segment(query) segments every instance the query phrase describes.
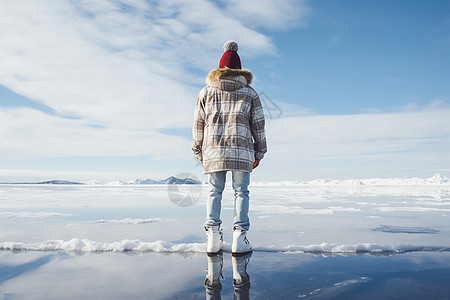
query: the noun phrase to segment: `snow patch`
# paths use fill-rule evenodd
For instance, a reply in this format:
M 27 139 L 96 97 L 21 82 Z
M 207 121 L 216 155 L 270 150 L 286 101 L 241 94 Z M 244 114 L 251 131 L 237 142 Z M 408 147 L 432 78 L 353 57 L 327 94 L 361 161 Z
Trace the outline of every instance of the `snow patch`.
M 271 182 L 255 182 L 251 185 L 258 186 L 299 186 L 340 186 L 347 187 L 370 186 L 450 186 L 450 182 L 448 178 L 436 172 L 432 177 L 426 178 L 420 178 L 416 177 L 410 178 L 383 178 L 361 179 L 348 179 L 344 180 L 330 179 L 317 179 L 309 181 L 293 181 Z
M 274 252 L 305 253 L 315 253 L 319 254 L 324 253 L 338 254 L 365 253 L 401 253 L 422 251 L 433 252 L 437 252 L 450 251 L 450 247 L 441 246 L 415 245 L 406 245 L 402 244 L 398 245 L 382 245 L 370 243 L 364 243 L 349 245 L 341 244 L 343 245 L 336 245 L 332 243 L 321 243 L 323 244 L 302 246 L 292 245 L 283 248 L 271 247 L 256 247 L 253 249 L 257 251 Z
M 128 251 L 139 252 L 153 252 L 174 253 L 197 252 L 206 252 L 206 243 L 181 243 L 179 244 L 160 240 L 152 242 L 145 242 L 138 240 L 130 240 L 126 239 L 121 241 L 108 243 L 93 241 L 86 239 L 74 238 L 68 241 L 58 240 L 54 240 L 37 243 L 11 242 L 0 242 L 0 250 L 7 251 L 69 251 L 92 252 L 124 252 Z M 432 246 L 398 245 L 381 245 L 368 243 L 364 243 L 351 245 L 337 245 L 330 243 L 324 243 L 317 245 L 312 245 L 302 246 L 292 245 L 285 247 L 254 247 L 254 251 L 271 252 L 302 253 L 315 253 L 319 254 L 324 253 L 341 254 L 362 253 L 400 253 L 420 251 L 439 252 L 446 251 L 450 251 L 450 247 Z M 224 252 L 231 252 L 231 244 L 225 243 L 223 248 Z
M 49 217 L 66 216 L 73 216 L 73 214 L 60 213 L 54 212 L 0 212 L 0 217 L 11 218 L 45 218 Z
M 197 243 L 177 244 L 160 240 L 152 242 L 143 242 L 139 240 L 130 240 L 126 239 L 121 241 L 108 243 L 93 241 L 86 239 L 73 238 L 73 239 L 67 241 L 59 240 L 54 240 L 37 243 L 9 242 L 4 242 L 0 243 L 0 250 L 44 251 L 70 251 L 93 252 L 123 252 L 127 251 L 144 252 L 206 252 L 206 244 L 202 243 Z
M 442 212 L 446 211 L 450 211 L 450 209 L 433 207 L 416 207 L 418 206 L 413 207 L 409 207 L 405 206 L 406 207 L 379 207 L 375 208 L 383 212 L 399 212 L 397 211 L 404 212 L 437 212 L 442 211 Z
M 97 223 L 114 223 L 133 224 L 144 224 L 158 222 L 162 220 L 158 218 L 141 219 L 137 219 L 125 218 L 126 219 L 118 220 L 97 220 L 92 222 Z
M 417 234 L 438 234 L 440 230 L 437 230 L 425 227 L 404 227 L 389 225 L 381 225 L 378 227 L 371 230 L 375 231 L 379 231 L 389 233 L 398 233 Z
M 310 215 L 333 215 L 333 210 L 329 208 L 318 209 L 314 208 L 305 208 L 298 206 L 286 206 L 270 204 L 263 204 L 261 205 L 254 205 L 252 209 L 255 212 L 263 214 L 287 214 Z

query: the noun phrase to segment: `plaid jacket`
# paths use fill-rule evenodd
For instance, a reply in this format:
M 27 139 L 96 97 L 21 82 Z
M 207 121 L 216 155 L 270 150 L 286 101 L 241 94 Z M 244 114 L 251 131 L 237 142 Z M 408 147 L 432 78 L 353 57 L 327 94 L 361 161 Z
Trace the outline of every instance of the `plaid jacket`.
M 253 77 L 250 71 L 243 69 L 239 70 L 224 68 L 211 71 L 207 78 L 207 85 L 199 93 L 195 111 L 193 129 L 193 151 L 198 160 L 203 161 L 204 173 L 208 173 L 227 170 L 238 170 L 252 172 L 254 159 L 262 159 L 267 150 L 264 126 L 265 122 L 262 105 L 258 95 L 254 89 L 249 86 Z

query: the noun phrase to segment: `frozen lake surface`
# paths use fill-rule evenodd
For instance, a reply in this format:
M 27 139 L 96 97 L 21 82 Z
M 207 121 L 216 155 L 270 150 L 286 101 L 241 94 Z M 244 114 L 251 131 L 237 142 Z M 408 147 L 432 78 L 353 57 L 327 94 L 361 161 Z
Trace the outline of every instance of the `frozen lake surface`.
M 206 293 L 203 284 L 208 263 L 205 252 L 205 237 L 203 227 L 207 186 L 130 185 L 122 186 L 78 185 L 0 185 L 0 296 L 4 299 L 75 299 L 79 298 L 114 299 L 132 298 L 143 299 L 204 298 Z M 450 273 L 450 185 L 390 186 L 340 185 L 257 184 L 252 186 L 250 210 L 251 228 L 248 236 L 255 249 L 247 268 L 251 279 L 250 297 L 258 299 L 288 298 L 364 298 L 368 296 L 381 297 L 379 288 L 418 299 L 427 294 L 449 298 L 450 294 L 447 284 Z M 222 216 L 225 242 L 230 242 L 233 210 L 233 192 L 228 186 L 224 193 Z M 222 298 L 231 297 L 233 293 L 230 243 L 225 243 Z

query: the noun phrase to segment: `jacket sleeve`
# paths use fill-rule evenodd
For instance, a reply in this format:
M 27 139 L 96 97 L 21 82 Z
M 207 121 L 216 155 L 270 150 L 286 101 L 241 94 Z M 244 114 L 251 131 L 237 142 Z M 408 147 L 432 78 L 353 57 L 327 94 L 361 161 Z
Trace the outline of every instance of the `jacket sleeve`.
M 262 105 L 259 97 L 257 92 L 253 100 L 250 117 L 250 127 L 254 142 L 255 159 L 261 160 L 265 156 L 263 155 L 267 152 L 267 148 L 265 132 L 265 119 Z
M 206 94 L 206 87 L 201 90 L 198 96 L 197 102 L 194 114 L 194 119 L 192 132 L 193 136 L 193 147 L 192 149 L 197 159 L 201 161 L 203 160 L 202 149 L 204 134 L 205 115 L 204 106 Z

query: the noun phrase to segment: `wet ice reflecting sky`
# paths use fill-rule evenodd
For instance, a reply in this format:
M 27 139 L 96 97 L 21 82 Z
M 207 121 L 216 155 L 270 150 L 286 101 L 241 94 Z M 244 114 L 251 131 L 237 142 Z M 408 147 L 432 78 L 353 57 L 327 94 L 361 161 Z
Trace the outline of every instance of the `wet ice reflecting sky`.
M 98 299 L 204 299 L 206 290 L 203 285 L 208 266 L 206 253 L 176 253 L 164 254 L 151 252 L 141 253 L 116 253 L 110 252 L 98 254 L 55 252 L 4 252 L 0 253 L 0 296 L 4 299 L 88 299 L 94 297 Z M 406 299 L 425 299 L 431 296 L 442 297 L 449 296 L 450 252 L 436 252 L 428 253 L 420 252 L 391 255 L 345 255 L 329 256 L 306 254 L 254 252 L 246 270 L 250 277 L 250 287 L 249 294 L 251 299 L 332 299 L 338 297 L 348 299 L 356 295 L 360 298 L 373 299 L 399 296 Z M 230 253 L 224 253 L 220 293 L 223 299 L 231 299 L 234 293 L 232 259 Z

